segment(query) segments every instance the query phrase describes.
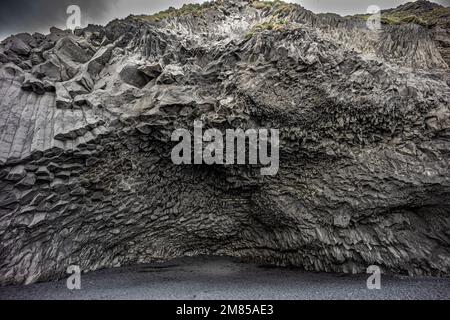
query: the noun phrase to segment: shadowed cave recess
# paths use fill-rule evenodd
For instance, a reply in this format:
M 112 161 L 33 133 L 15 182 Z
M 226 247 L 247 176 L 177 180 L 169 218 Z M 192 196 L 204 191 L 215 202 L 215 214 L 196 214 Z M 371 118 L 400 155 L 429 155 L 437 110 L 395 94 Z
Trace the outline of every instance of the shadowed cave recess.
M 4 40 L 0 46 L 0 285 L 24 284 L 61 278 L 69 265 L 79 265 L 83 271 L 166 260 L 182 256 L 217 255 L 240 257 L 281 266 L 297 266 L 309 271 L 364 273 L 369 265 L 378 265 L 386 272 L 413 275 L 449 276 L 450 272 L 450 80 L 448 62 L 450 35 L 448 25 L 425 26 L 413 23 L 385 24 L 381 31 L 370 31 L 362 18 L 313 13 L 295 4 L 224 0 L 148 16 L 135 16 L 113 21 L 104 27 L 92 25 L 72 32 L 52 28 L 50 35 L 20 34 Z M 171 159 L 173 129 L 192 129 L 195 120 L 202 120 L 206 128 L 231 129 L 269 128 L 280 129 L 280 170 L 276 176 L 261 176 L 259 168 L 252 166 L 193 165 L 175 166 Z M 399 12 L 447 9 L 423 0 L 397 8 Z

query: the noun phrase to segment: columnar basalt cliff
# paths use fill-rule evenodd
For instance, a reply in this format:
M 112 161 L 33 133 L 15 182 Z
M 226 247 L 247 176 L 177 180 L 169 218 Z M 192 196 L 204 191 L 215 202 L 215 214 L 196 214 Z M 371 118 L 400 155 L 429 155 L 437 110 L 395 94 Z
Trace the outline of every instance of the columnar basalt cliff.
M 364 272 L 369 265 L 380 265 L 384 271 L 404 274 L 448 276 L 450 272 L 450 83 L 448 60 L 449 29 L 443 24 L 423 25 L 414 20 L 383 24 L 382 31 L 367 30 L 364 17 L 341 17 L 331 14 L 315 14 L 295 4 L 224 0 L 146 16 L 131 16 L 102 27 L 93 25 L 73 33 L 53 28 L 49 35 L 21 34 L 3 40 L 0 49 L 0 283 L 4 285 L 50 280 L 63 276 L 68 265 L 80 265 L 83 271 L 202 254 L 238 256 L 280 265 L 293 265 L 309 270 L 333 272 Z M 171 160 L 171 132 L 179 128 L 191 129 L 195 120 L 202 120 L 206 128 L 276 128 L 281 131 L 280 170 L 276 176 L 262 176 L 256 166 L 175 166 Z M 446 9 L 421 0 L 411 6 L 439 8 L 445 22 Z

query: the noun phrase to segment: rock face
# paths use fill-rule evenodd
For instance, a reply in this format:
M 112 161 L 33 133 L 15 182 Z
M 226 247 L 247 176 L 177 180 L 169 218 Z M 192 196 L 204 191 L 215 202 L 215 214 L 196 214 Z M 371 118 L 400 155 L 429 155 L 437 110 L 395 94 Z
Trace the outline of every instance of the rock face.
M 391 25 L 378 32 L 368 30 L 362 20 L 331 15 L 316 15 L 297 5 L 225 0 L 152 16 L 133 16 L 112 22 L 105 27 L 90 26 L 73 34 L 53 28 L 50 35 L 14 36 L 0 45 L 0 283 L 4 285 L 48 280 L 63 276 L 68 265 L 79 265 L 84 271 L 191 255 L 208 254 L 246 257 L 280 265 L 294 265 L 310 270 L 337 272 L 364 272 L 369 265 L 378 265 L 387 272 L 445 276 L 450 275 L 450 72 L 429 29 L 415 24 Z M 279 128 L 281 136 L 279 174 L 262 177 L 254 166 L 175 166 L 171 160 L 171 132 L 178 128 L 192 129 L 195 120 L 202 120 L 208 128 Z

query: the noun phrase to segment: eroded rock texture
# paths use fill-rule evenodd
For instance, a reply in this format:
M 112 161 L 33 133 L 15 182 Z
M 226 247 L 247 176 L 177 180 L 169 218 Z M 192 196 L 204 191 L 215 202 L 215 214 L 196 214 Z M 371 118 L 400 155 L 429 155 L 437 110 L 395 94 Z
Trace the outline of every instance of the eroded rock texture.
M 361 272 L 374 263 L 389 272 L 446 276 L 450 274 L 450 106 L 449 69 L 430 30 L 416 24 L 388 25 L 380 32 L 369 31 L 362 20 L 314 14 L 297 5 L 220 1 L 190 10 L 176 11 L 163 17 L 134 16 L 112 22 L 105 27 L 90 26 L 73 34 L 53 28 L 50 35 L 15 35 L 2 43 L 0 51 L 0 281 L 1 285 L 49 280 L 62 276 L 69 265 L 80 265 L 84 271 L 188 255 L 209 254 L 247 257 L 281 265 L 293 265 L 316 271 Z M 262 177 L 258 168 L 247 166 L 174 166 L 170 158 L 172 129 L 193 127 L 194 120 L 201 120 L 210 128 L 279 128 L 281 135 L 281 167 L 278 175 Z

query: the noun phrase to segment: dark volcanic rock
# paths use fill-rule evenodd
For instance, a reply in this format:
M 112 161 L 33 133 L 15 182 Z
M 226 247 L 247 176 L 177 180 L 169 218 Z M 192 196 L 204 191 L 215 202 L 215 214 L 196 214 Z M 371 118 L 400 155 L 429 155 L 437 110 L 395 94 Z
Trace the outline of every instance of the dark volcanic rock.
M 135 64 L 126 64 L 122 69 L 119 74 L 122 81 L 133 86 L 140 88 L 144 87 L 150 80 L 146 74 L 139 70 L 139 66 Z
M 438 42 L 429 29 L 411 23 L 385 26 L 381 32 L 371 32 L 361 20 L 330 15 L 316 15 L 297 5 L 224 0 L 151 16 L 133 16 L 112 22 L 103 28 L 91 26 L 74 34 L 56 29 L 44 37 L 37 35 L 16 37 L 15 47 L 4 42 L 0 48 L 0 284 L 29 283 L 62 277 L 69 265 L 80 265 L 84 271 L 189 255 L 208 254 L 246 257 L 279 265 L 294 265 L 310 270 L 363 273 L 369 265 L 378 265 L 387 272 L 446 276 L 450 275 L 450 103 L 449 70 L 438 48 L 449 39 L 442 32 Z M 177 166 L 171 162 L 171 132 L 177 128 L 192 128 L 195 120 L 203 120 L 206 129 L 275 128 L 280 130 L 280 170 L 276 176 L 261 176 L 256 167 L 215 165 Z
M 139 67 L 139 70 L 145 74 L 149 77 L 153 79 L 153 78 L 157 78 L 161 74 L 163 70 L 160 64 L 161 63 L 151 63 L 153 64 L 149 64 Z
M 16 36 L 12 36 L 7 39 L 3 42 L 3 44 L 6 50 L 9 50 L 19 55 L 26 56 L 30 53 L 30 47 L 23 41 L 22 41 L 20 37 Z

